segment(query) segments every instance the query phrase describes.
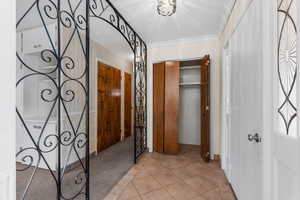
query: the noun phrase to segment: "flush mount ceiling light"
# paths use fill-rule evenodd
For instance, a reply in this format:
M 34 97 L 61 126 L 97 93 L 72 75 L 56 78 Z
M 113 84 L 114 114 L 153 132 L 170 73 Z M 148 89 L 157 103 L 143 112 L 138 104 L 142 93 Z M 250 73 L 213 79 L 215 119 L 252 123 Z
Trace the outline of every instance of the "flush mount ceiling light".
M 158 0 L 158 4 L 157 8 L 159 15 L 165 16 L 169 16 L 173 15 L 176 11 L 176 0 Z

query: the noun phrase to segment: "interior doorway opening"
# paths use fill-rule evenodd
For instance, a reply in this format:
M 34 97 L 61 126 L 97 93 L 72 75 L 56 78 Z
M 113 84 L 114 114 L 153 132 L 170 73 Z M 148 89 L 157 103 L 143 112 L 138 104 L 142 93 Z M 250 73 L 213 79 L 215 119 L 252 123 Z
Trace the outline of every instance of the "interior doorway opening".
M 168 61 L 154 64 L 153 86 L 154 90 L 153 100 L 154 104 L 154 140 L 153 145 L 156 152 L 171 154 L 178 154 L 180 150 L 180 147 L 193 147 L 199 150 L 203 159 L 208 162 L 210 159 L 210 57 L 206 56 L 200 59 L 185 61 Z

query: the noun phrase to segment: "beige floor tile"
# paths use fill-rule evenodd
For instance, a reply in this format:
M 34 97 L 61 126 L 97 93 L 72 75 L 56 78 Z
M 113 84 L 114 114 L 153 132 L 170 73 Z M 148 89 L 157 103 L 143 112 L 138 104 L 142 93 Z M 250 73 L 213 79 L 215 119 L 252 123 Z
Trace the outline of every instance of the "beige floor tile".
M 145 176 L 141 178 L 136 178 L 132 181 L 135 187 L 140 195 L 153 191 L 157 189 L 161 189 L 161 185 L 151 176 Z
M 224 183 L 226 184 L 219 184 L 218 186 L 221 193 L 223 193 L 230 192 L 231 194 L 232 190 L 229 184 L 230 183 Z
M 127 200 L 141 200 L 143 199 L 139 196 L 135 196 L 137 197 L 133 197 Z
M 141 196 L 142 200 L 174 200 L 174 198 L 164 189 L 159 189 L 161 190 L 156 190 L 154 191 Z
M 176 156 L 172 155 L 166 155 L 158 153 L 146 153 L 132 169 L 128 173 L 128 177 L 124 177 L 124 183 L 130 182 L 130 184 L 124 189 L 119 192 L 119 196 L 116 196 L 116 193 L 112 193 L 106 197 L 112 198 L 107 200 L 149 200 L 170 200 L 168 199 L 182 200 L 236 200 L 235 199 L 227 180 L 223 172 L 219 167 L 219 162 L 204 163 L 200 155 L 199 151 L 193 151 L 185 150 Z
M 182 180 L 178 178 L 173 174 L 169 172 L 167 173 L 160 173 L 152 175 L 156 181 L 158 181 L 162 186 L 166 186 L 180 182 L 182 182 Z
M 201 194 L 213 189 L 218 188 L 218 185 L 211 181 L 205 178 L 200 176 L 196 176 L 189 179 L 184 180 L 186 184 L 187 184 L 196 191 L 200 193 Z
M 184 168 L 179 168 L 173 169 L 171 170 L 173 174 L 177 177 L 182 180 L 188 179 L 194 176 L 190 171 L 186 170 L 186 168 L 182 167 Z
M 111 192 L 103 199 L 106 200 L 117 200 L 119 196 L 119 195 L 116 194 Z
M 223 172 L 224 171 L 218 170 L 210 170 L 208 171 L 201 176 L 203 176 L 208 179 L 209 179 L 218 184 L 224 184 L 228 183 L 228 182 Z
M 193 162 L 190 160 L 184 159 L 177 157 L 175 158 L 166 158 L 166 159 L 161 161 L 161 165 L 164 167 L 171 169 L 173 169 L 185 167 Z
M 206 200 L 204 197 L 200 196 L 197 197 L 191 200 Z
M 181 153 L 180 152 L 179 157 L 186 159 L 188 159 L 196 161 L 203 163 L 204 162 L 201 157 L 200 152 L 201 151 L 185 151 Z
M 161 174 L 166 174 L 170 173 L 170 169 L 160 166 L 158 167 L 153 167 L 152 169 L 148 169 L 147 172 L 152 175 Z
M 221 193 L 222 199 L 223 200 L 236 200 L 236 199 L 233 193 L 231 191 L 229 192 Z
M 175 183 L 177 184 L 173 184 L 166 187 L 166 190 L 171 194 L 174 199 L 179 200 L 190 200 L 198 196 L 199 194 L 195 191 L 188 185 L 184 183 Z
M 203 164 L 196 162 L 197 163 L 193 163 L 189 165 L 185 168 L 187 172 L 188 170 L 189 174 L 193 175 L 191 176 L 204 175 L 208 173 L 211 170 L 203 166 Z
M 128 200 L 136 197 L 139 196 L 139 195 L 135 187 L 132 183 L 129 183 L 124 189 L 120 196 L 118 200 Z
M 136 172 L 134 176 L 134 179 L 140 178 L 147 177 L 151 175 L 147 170 L 140 170 Z
M 211 190 L 203 194 L 202 197 L 204 197 L 205 200 L 222 200 L 222 199 L 219 189 L 213 189 L 215 190 Z

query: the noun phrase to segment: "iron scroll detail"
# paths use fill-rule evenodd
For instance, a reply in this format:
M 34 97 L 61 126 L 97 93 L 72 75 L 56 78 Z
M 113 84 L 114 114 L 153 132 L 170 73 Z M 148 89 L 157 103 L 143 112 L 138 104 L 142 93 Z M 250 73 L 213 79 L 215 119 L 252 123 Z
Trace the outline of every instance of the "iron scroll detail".
M 89 194 L 89 106 L 90 99 L 89 90 L 90 73 L 89 67 L 89 50 L 90 40 L 89 36 L 90 24 L 90 18 L 96 18 L 106 22 L 115 28 L 125 39 L 134 53 L 134 97 L 135 101 L 134 152 L 134 162 L 147 150 L 147 48 L 146 44 L 109 0 L 31 0 L 28 6 L 17 20 L 16 26 L 17 30 L 23 30 L 25 23 L 34 15 L 38 20 L 38 25 L 47 42 L 46 48 L 42 45 L 35 45 L 34 49 L 41 49 L 34 54 L 39 63 L 31 62 L 27 55 L 32 58 L 33 54 L 24 51 L 23 47 L 17 50 L 16 55 L 19 71 L 16 84 L 17 92 L 30 91 L 34 80 L 40 87 L 37 94 L 38 104 L 46 105 L 43 111 L 37 110 L 35 114 L 39 115 L 39 125 L 30 126 L 31 120 L 26 109 L 21 104 L 17 104 L 16 108 L 17 122 L 21 127 L 17 134 L 28 142 L 17 149 L 16 160 L 22 164 L 17 164 L 17 174 L 30 174 L 25 181 L 23 192 L 17 195 L 19 199 L 25 200 L 29 197 L 32 185 L 41 168 L 46 169 L 49 180 L 53 184 L 46 189 L 53 191 L 51 199 L 64 200 L 90 199 Z M 75 48 L 81 52 L 75 55 L 71 50 Z M 76 169 L 71 171 L 68 169 L 76 163 Z M 36 106 L 29 103 L 32 108 Z M 52 126 L 56 128 L 49 129 Z
M 26 107 L 20 105 L 16 106 L 17 120 L 21 124 L 16 136 L 25 140 L 19 147 L 16 156 L 18 162 L 17 169 L 17 174 L 30 174 L 24 182 L 23 192 L 17 195 L 17 199 L 30 199 L 31 187 L 35 182 L 35 178 L 39 174 L 51 174 L 47 177 L 49 184 L 46 189 L 52 194 L 48 198 L 62 200 L 89 199 L 89 192 L 88 188 L 89 178 L 89 68 L 89 41 L 88 32 L 89 26 L 86 6 L 89 1 L 51 0 L 35 0 L 25 9 L 23 15 L 17 20 L 16 29 L 22 31 L 32 16 L 38 21 L 34 26 L 38 26 L 39 32 L 44 38 L 43 44 L 33 45 L 34 50 L 26 53 L 24 48 L 18 49 L 16 53 L 17 61 L 20 65 L 16 86 L 17 92 L 28 91 L 37 86 L 37 93 L 33 95 L 38 105 L 32 105 L 28 101 Z M 78 46 L 80 53 L 76 56 L 72 51 L 74 44 Z M 76 163 L 76 168 L 70 172 L 69 168 Z M 32 126 L 32 122 L 40 124 Z M 24 34 L 30 35 L 25 29 Z M 32 85 L 34 82 L 38 86 Z

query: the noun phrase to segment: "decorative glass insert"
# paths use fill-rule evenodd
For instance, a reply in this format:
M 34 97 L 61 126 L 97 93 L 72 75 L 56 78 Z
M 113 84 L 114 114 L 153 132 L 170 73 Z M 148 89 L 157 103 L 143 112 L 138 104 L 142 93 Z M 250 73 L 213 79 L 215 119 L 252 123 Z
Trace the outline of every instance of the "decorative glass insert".
M 279 131 L 284 134 L 291 136 L 297 136 L 297 125 L 296 121 L 297 113 L 297 90 L 296 79 L 298 63 L 297 59 L 297 9 L 296 4 L 297 0 L 279 0 L 278 3 L 278 64 L 277 69 L 279 82 L 278 101 L 278 109 L 279 119 L 278 121 Z

